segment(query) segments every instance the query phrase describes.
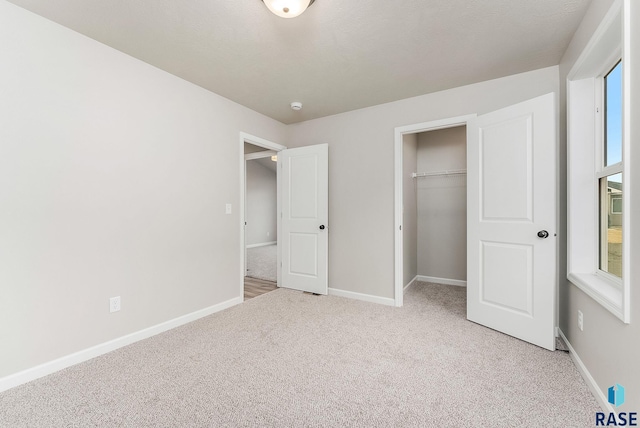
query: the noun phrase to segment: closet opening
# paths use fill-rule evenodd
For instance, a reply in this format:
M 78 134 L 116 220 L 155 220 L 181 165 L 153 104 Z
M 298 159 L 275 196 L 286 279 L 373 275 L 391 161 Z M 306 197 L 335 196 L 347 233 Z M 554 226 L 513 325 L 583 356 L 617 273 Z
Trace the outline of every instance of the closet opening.
M 419 281 L 457 286 L 466 286 L 467 272 L 467 232 L 466 145 L 466 125 L 448 128 L 403 135 L 403 204 L 404 208 L 403 219 L 403 287 L 415 286 Z
M 414 125 L 396 129 L 396 259 L 395 296 L 396 306 L 402 306 L 405 293 L 425 282 L 457 287 L 465 287 L 467 283 L 467 131 L 467 123 L 476 115 Z

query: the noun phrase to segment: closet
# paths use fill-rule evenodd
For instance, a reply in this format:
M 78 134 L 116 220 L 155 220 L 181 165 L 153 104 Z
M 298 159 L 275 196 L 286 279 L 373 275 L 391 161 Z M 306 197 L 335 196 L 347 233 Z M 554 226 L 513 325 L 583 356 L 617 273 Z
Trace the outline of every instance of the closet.
M 466 126 L 456 127 L 405 135 L 403 143 L 403 204 L 404 286 L 409 285 L 414 279 L 452 285 L 466 285 L 467 267 L 467 225 L 466 152 Z

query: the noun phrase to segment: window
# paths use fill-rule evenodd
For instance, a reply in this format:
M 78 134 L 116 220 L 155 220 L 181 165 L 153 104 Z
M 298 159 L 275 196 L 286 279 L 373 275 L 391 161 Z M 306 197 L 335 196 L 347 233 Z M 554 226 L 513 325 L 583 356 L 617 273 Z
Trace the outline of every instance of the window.
M 599 238 L 599 267 L 601 271 L 621 279 L 622 275 L 622 173 L 623 169 L 622 154 L 622 99 L 623 95 L 622 78 L 622 62 L 618 60 L 615 66 L 608 71 L 601 81 L 603 94 L 602 105 L 597 107 L 598 112 L 604 112 L 595 120 L 603 120 L 602 127 L 604 131 L 600 139 L 600 148 L 602 155 L 602 162 L 597 169 L 599 200 L 600 205 Z
M 611 274 L 618 278 L 622 279 L 622 174 L 616 174 L 600 179 L 600 209 L 601 213 L 600 220 L 600 254 L 599 269 L 604 272 Z
M 604 139 L 604 167 L 622 162 L 622 90 L 622 62 L 618 61 L 616 65 L 604 76 L 604 90 L 605 94 L 604 111 L 605 128 Z
M 629 323 L 630 305 L 630 279 L 628 275 L 629 246 L 624 237 L 628 229 L 628 211 L 629 199 L 624 194 L 624 183 L 628 181 L 630 165 L 624 165 L 625 154 L 628 149 L 629 121 L 628 99 L 625 90 L 629 78 L 625 70 L 625 62 L 629 54 L 629 29 L 622 24 L 628 2 L 616 0 L 569 73 L 567 79 L 568 213 L 567 225 L 568 239 L 567 279 L 624 322 Z

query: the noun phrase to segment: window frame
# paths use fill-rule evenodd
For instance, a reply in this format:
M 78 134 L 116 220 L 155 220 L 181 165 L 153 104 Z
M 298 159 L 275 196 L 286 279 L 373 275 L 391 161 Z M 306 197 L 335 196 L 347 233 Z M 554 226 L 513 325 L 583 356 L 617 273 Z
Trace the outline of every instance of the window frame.
M 616 48 L 604 64 L 595 80 L 596 102 L 596 137 L 595 144 L 596 148 L 595 185 L 598 195 L 598 223 L 597 227 L 598 235 L 598 247 L 597 274 L 617 288 L 623 289 L 623 279 L 602 268 L 608 264 L 608 235 L 607 218 L 609 214 L 608 203 L 608 177 L 624 173 L 624 154 L 620 153 L 623 160 L 607 166 L 607 103 L 606 78 L 618 65 L 622 65 L 622 73 L 624 73 L 624 65 L 620 51 Z M 623 138 L 621 152 L 624 147 L 624 136 Z M 622 257 L 624 263 L 624 248 Z M 623 216 L 624 225 L 624 214 L 620 212 Z
M 628 7 L 628 0 L 616 0 L 567 76 L 567 177 L 568 181 L 567 218 L 567 279 L 625 323 L 630 321 L 629 216 L 631 201 L 625 200 L 622 205 L 622 279 L 601 269 L 600 265 L 602 232 L 600 193 L 601 179 L 621 172 L 626 194 L 631 194 L 628 187 L 630 166 L 624 167 L 624 160 L 628 158 L 630 129 L 628 88 L 630 79 Z M 605 166 L 604 121 L 604 107 L 605 95 L 604 78 L 617 64 L 620 59 L 622 63 L 623 104 L 622 109 L 622 161 L 609 166 Z

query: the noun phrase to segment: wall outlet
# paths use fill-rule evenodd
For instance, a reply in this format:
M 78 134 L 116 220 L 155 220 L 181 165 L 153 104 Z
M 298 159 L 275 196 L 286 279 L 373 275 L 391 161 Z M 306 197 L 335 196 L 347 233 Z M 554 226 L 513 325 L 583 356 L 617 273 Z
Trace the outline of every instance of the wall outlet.
M 121 300 L 120 296 L 116 296 L 118 297 L 113 297 L 109 299 L 110 305 L 110 313 L 117 312 L 121 310 Z
M 225 213 L 227 214 L 231 214 L 232 212 L 232 204 L 228 203 L 227 203 L 225 207 Z
M 583 331 L 583 315 L 582 311 L 578 310 L 578 326 L 581 331 Z

